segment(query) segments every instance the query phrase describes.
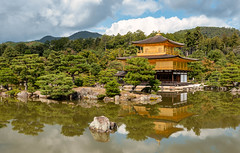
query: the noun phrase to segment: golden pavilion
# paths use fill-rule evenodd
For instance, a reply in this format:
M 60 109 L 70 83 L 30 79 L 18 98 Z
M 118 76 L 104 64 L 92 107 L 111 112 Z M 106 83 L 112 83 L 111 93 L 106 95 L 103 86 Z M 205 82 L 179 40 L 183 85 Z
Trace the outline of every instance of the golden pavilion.
M 124 57 L 118 57 L 117 59 L 125 64 L 126 60 L 132 58 L 136 57 L 140 57 L 147 58 L 150 64 L 155 65 L 156 76 L 155 77 L 161 81 L 163 86 L 164 85 L 186 85 L 187 83 L 187 74 L 190 70 L 187 65 L 188 61 L 189 62 L 197 61 L 197 59 L 182 57 L 178 54 L 175 48 L 180 48 L 184 46 L 184 44 L 182 43 L 176 42 L 171 40 L 164 37 L 159 33 L 156 36 L 148 38 L 143 40 L 137 41 L 133 41 L 132 44 L 140 47 L 140 49 L 136 56 Z M 121 71 L 123 72 L 119 72 L 116 76 L 120 77 L 124 77 L 124 76 L 127 72 Z

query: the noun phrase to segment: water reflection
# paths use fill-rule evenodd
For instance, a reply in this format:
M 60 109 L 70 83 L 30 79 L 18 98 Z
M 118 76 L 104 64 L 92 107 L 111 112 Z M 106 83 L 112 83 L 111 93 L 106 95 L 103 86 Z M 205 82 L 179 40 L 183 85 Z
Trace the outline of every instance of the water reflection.
M 0 132 L 5 129 L 9 129 L 28 136 L 34 136 L 37 138 L 45 133 L 49 133 L 48 128 L 57 126 L 60 129 L 58 134 L 69 137 L 86 137 L 86 131 L 90 137 L 91 135 L 91 140 L 110 143 L 117 143 L 116 139 L 133 143 L 135 140 L 139 144 L 148 140 L 155 140 L 166 145 L 166 140 L 174 141 L 181 136 L 189 140 L 201 138 L 204 135 L 209 136 L 213 133 L 219 133 L 221 128 L 223 132 L 217 136 L 222 137 L 225 132 L 225 128 L 232 128 L 232 131 L 239 130 L 240 118 L 240 101 L 239 96 L 224 92 L 198 92 L 194 93 L 176 93 L 178 94 L 166 93 L 162 94 L 163 101 L 154 105 L 142 105 L 131 103 L 124 103 L 117 105 L 110 103 L 107 104 L 99 102 L 86 103 L 82 102 L 46 102 L 28 101 L 24 103 L 16 99 L 0 99 Z M 92 121 L 95 116 L 100 116 L 103 115 L 107 117 L 112 121 L 117 122 L 120 128 L 118 133 L 107 135 L 99 135 L 88 131 L 88 124 Z M 118 137 L 120 133 L 126 137 Z M 197 144 L 200 143 L 200 140 L 196 140 Z M 238 138 L 235 142 L 239 142 Z M 232 137 L 229 135 L 228 139 Z
M 135 104 L 129 105 L 121 105 L 122 110 L 123 110 L 120 115 L 125 117 L 128 116 L 133 116 L 133 114 L 142 117 L 140 122 L 142 122 L 142 120 L 146 120 L 149 121 L 148 125 L 152 125 L 147 127 L 149 132 L 138 133 L 138 137 L 142 136 L 142 138 L 146 138 L 147 136 L 155 139 L 159 142 L 160 142 L 162 138 L 167 138 L 172 134 L 176 132 L 181 131 L 184 129 L 176 127 L 180 121 L 193 115 L 193 113 L 189 113 L 188 110 L 193 105 L 187 102 L 187 93 L 178 93 L 180 94 L 174 93 L 176 94 L 170 93 L 165 93 L 161 95 L 163 100 L 164 101 L 159 104 L 153 105 L 133 105 Z M 140 140 L 136 136 L 134 137 L 129 137 L 134 139 L 135 140 Z M 138 127 L 141 126 L 145 126 L 143 125 L 139 125 L 139 123 L 135 123 Z M 142 131 L 141 129 L 137 129 L 137 130 Z M 133 131 L 130 131 L 130 135 L 131 133 Z
M 108 104 L 104 105 L 104 107 L 94 106 L 90 108 L 84 108 L 77 104 L 71 104 L 73 105 L 68 104 L 52 103 L 44 103 L 32 101 L 26 103 L 20 102 L 15 99 L 8 98 L 4 99 L 1 99 L 0 108 L 0 119 L 1 127 L 6 127 L 6 123 L 10 122 L 13 127 L 12 129 L 24 134 L 29 135 L 37 135 L 42 132 L 43 132 L 44 124 L 54 125 L 57 124 L 62 126 L 61 130 L 61 134 L 68 136 L 78 136 L 82 135 L 86 127 L 88 127 L 88 123 L 91 122 L 94 116 L 105 115 L 109 117 L 113 122 L 117 118 L 117 114 L 119 107 L 118 105 Z
M 240 100 L 238 96 L 234 96 L 229 93 L 225 92 L 196 92 L 195 94 L 191 94 L 189 97 L 188 101 L 192 103 L 193 105 L 189 111 L 194 113 L 198 115 L 190 117 L 185 120 L 184 120 L 179 123 L 189 130 L 193 130 L 194 131 L 196 135 L 200 135 L 201 131 L 201 129 L 206 129 L 211 128 L 209 129 L 220 128 L 231 128 L 235 129 L 240 123 Z

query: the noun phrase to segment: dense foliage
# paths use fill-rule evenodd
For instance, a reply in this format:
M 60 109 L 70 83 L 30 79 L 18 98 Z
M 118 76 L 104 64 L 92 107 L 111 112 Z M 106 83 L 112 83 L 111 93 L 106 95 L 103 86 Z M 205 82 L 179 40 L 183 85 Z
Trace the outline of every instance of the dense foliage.
M 120 89 L 119 88 L 120 84 L 116 82 L 118 81 L 115 80 L 111 80 L 113 81 L 108 82 L 105 87 L 106 89 L 106 95 L 110 97 L 112 97 L 116 95 L 119 95 L 120 93 Z
M 4 88 L 10 90 L 9 86 L 20 89 L 24 88 L 32 92 L 39 89 L 46 90 L 37 82 L 41 82 L 45 76 L 47 86 L 57 87 L 64 86 L 66 80 L 70 81 L 70 77 L 72 83 L 67 85 L 70 87 L 61 88 L 61 92 L 72 93 L 68 89 L 73 86 L 94 86 L 98 84 L 105 84 L 115 79 L 114 74 L 115 72 L 123 70 L 124 66 L 116 60 L 116 57 L 130 56 L 135 55 L 139 49 L 138 47 L 131 45 L 131 42 L 144 39 L 155 35 L 156 31 L 147 36 L 139 30 L 133 33 L 131 31 L 124 35 L 119 34 L 115 36 L 104 35 L 100 38 L 91 38 L 72 40 L 68 38 L 61 38 L 57 40 L 48 41 L 44 43 L 37 42 L 17 43 L 7 42 L 0 45 L 0 83 Z M 239 74 L 240 60 L 240 46 L 239 31 L 235 29 L 223 28 L 219 28 L 217 33 L 216 28 L 198 28 L 185 31 L 178 32 L 171 34 L 161 34 L 164 36 L 175 41 L 181 42 L 187 44 L 181 50 L 176 48 L 180 55 L 195 58 L 199 58 L 198 62 L 189 63 L 189 66 L 193 71 L 189 73 L 189 79 L 195 82 L 203 82 L 213 86 L 237 86 L 239 81 L 239 77 L 233 75 Z M 145 75 L 145 70 L 135 66 L 136 69 L 133 68 L 134 63 L 129 62 L 129 66 L 125 67 L 130 73 L 128 74 L 125 81 L 135 86 L 139 84 L 139 81 L 143 81 L 148 80 L 153 72 L 150 65 L 144 66 L 149 73 Z M 50 83 L 51 79 L 61 75 L 62 78 L 56 84 L 56 80 Z M 147 77 L 140 78 L 142 74 Z M 235 74 L 229 74 L 233 72 Z
M 128 72 L 125 77 L 124 80 L 126 83 L 133 85 L 133 91 L 136 87 L 136 86 L 143 82 L 149 82 L 150 80 L 154 80 L 154 77 L 155 71 L 153 70 L 154 66 L 149 64 L 148 59 L 139 57 L 137 57 L 135 58 L 127 59 L 126 64 L 127 62 L 127 65 L 125 69 Z

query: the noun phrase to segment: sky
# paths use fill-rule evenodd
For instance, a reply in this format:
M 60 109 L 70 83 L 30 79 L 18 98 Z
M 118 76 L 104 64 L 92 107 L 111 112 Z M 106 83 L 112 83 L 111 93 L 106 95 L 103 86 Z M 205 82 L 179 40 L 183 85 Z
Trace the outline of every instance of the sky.
M 39 39 L 46 35 L 59 36 L 68 36 L 76 32 L 85 30 L 93 32 L 98 32 L 102 34 L 115 35 L 119 33 L 123 35 L 130 31 L 134 32 L 139 29 L 143 31 L 147 35 L 154 31 L 158 31 L 159 30 L 164 33 L 172 33 L 180 30 L 194 28 L 198 26 L 231 27 L 240 29 L 240 0 L 0 0 L 0 43 L 8 41 L 29 41 Z

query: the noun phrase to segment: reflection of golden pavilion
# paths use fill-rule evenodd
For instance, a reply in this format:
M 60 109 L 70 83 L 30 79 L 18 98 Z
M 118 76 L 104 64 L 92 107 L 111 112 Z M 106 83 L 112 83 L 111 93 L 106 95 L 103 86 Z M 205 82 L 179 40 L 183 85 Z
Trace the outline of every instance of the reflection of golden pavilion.
M 152 123 L 156 124 L 155 125 L 154 129 L 155 129 L 156 134 L 158 134 L 164 136 L 166 138 L 167 138 L 172 134 L 176 132 L 184 130 L 181 128 L 174 127 L 178 124 L 171 122 L 156 121 Z
M 163 138 L 168 138 L 171 134 L 184 130 L 181 128 L 176 127 L 178 122 L 179 122 L 184 119 L 193 115 L 193 114 L 188 112 L 188 109 L 192 107 L 192 105 L 187 103 L 187 93 L 161 93 L 163 101 L 161 103 L 154 105 L 146 107 L 146 105 L 135 105 L 131 104 L 125 105 L 121 105 L 122 109 L 121 108 L 120 116 L 124 116 L 134 114 L 138 114 L 144 117 L 146 117 L 154 123 L 154 131 L 153 133 L 148 136 L 152 138 L 153 138 L 159 142 Z
M 152 133 L 152 134 L 148 136 L 151 137 L 158 141 L 160 144 L 160 140 L 163 138 L 168 138 L 170 135 L 179 131 L 181 131 L 184 129 L 176 127 L 177 123 L 178 122 L 188 117 L 192 116 L 192 114 L 187 112 L 187 109 L 192 106 L 190 105 L 186 105 L 184 106 L 180 106 L 176 108 L 158 108 L 159 111 L 157 115 L 151 115 L 149 111 L 149 109 L 144 106 L 134 106 L 134 108 L 139 115 L 145 116 L 149 118 L 150 119 L 154 119 L 153 123 L 154 123 L 155 126 L 154 127 L 155 133 Z
M 183 106 L 176 108 L 158 108 L 159 112 L 157 115 L 151 115 L 145 106 L 134 106 L 134 108 L 137 112 L 140 115 L 144 115 L 148 117 L 148 118 L 164 120 L 172 121 L 177 122 L 181 121 L 181 120 L 190 116 L 192 116 L 192 114 L 187 112 L 187 109 L 192 106 L 190 105 L 186 105 L 188 106 Z
M 138 114 L 153 120 L 154 126 L 154 132 L 148 136 L 152 138 L 153 138 L 159 142 L 160 143 L 161 138 L 167 138 L 174 133 L 179 132 L 177 131 L 181 131 L 184 129 L 176 127 L 177 123 L 184 119 L 193 115 L 192 113 L 188 113 L 187 109 L 193 106 L 185 103 L 183 105 L 181 101 L 171 105 L 170 107 L 170 104 L 165 106 L 168 108 L 159 106 L 159 108 L 157 108 L 157 113 L 153 114 L 151 114 L 151 108 L 148 108 L 145 106 L 122 105 L 122 111 L 125 113 L 121 113 L 121 117 L 122 116 L 133 114 Z

